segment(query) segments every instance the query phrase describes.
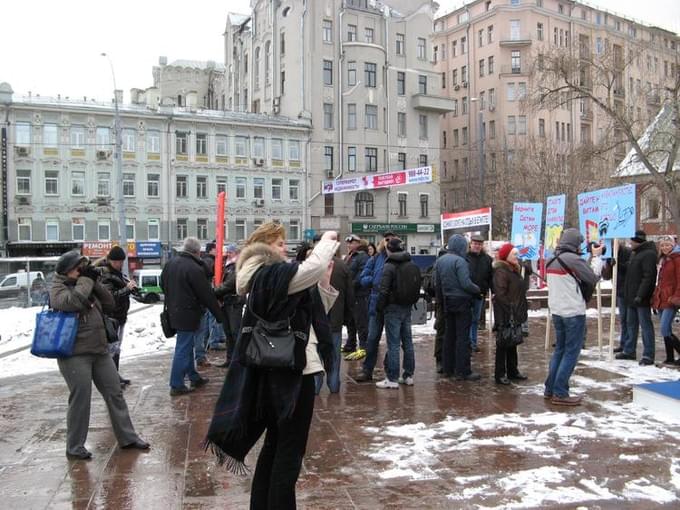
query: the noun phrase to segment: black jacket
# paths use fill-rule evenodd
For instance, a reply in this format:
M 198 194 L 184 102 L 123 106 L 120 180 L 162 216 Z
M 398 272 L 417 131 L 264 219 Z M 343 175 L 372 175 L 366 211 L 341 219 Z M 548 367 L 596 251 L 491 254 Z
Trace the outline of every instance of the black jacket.
M 130 291 L 127 287 L 127 280 L 121 272 L 115 269 L 109 263 L 105 263 L 98 267 L 102 276 L 100 282 L 113 296 L 115 304 L 115 309 L 110 313 L 106 315 L 113 318 L 123 325 L 126 321 L 130 305 Z
M 493 274 L 492 267 L 493 259 L 485 252 L 483 251 L 478 254 L 477 253 L 469 252 L 467 256 L 469 263 L 471 280 L 480 288 L 480 293 L 485 296 L 491 288 L 492 290 L 492 280 Z
M 354 294 L 360 296 L 366 296 L 370 293 L 370 289 L 361 285 L 361 275 L 365 266 L 369 259 L 368 252 L 361 250 L 356 250 L 351 256 L 347 264 L 349 268 L 353 282 L 354 290 Z
M 625 293 L 625 282 L 631 255 L 632 253 L 629 247 L 620 245 L 618 251 L 618 255 L 616 260 L 617 270 L 617 297 L 624 297 Z M 612 277 L 613 269 L 612 259 L 608 259 L 602 269 L 602 278 L 609 281 Z
M 215 272 L 215 255 L 208 254 L 203 256 L 201 260 L 202 260 L 204 264 L 205 272 L 209 281 L 213 280 Z
M 219 323 L 223 323 L 223 315 L 206 275 L 204 263 L 198 258 L 186 252 L 180 252 L 166 264 L 161 274 L 161 286 L 165 295 L 165 303 L 169 313 L 171 326 L 178 331 L 194 331 L 199 328 L 201 319 L 207 307 Z
M 225 304 L 223 305 L 235 305 L 240 306 L 245 304 L 245 299 L 237 294 L 236 289 L 236 263 L 230 263 L 225 266 L 223 273 L 222 284 L 215 289 L 215 296 Z
M 656 283 L 657 267 L 657 251 L 654 242 L 646 241 L 633 250 L 628 266 L 625 278 L 624 289 L 624 298 L 626 306 L 641 306 L 649 307 Z M 638 303 L 635 302 L 635 297 L 640 298 Z
M 346 263 L 337 257 L 334 260 L 334 265 L 330 281 L 331 285 L 340 293 L 329 313 L 331 332 L 341 332 L 344 323 L 350 323 L 353 313 L 353 308 L 355 300 L 354 293 L 354 284 L 350 270 Z
M 389 254 L 386 261 L 384 267 L 381 280 L 377 305 L 377 311 L 383 311 L 387 305 L 395 303 L 394 298 L 397 282 L 397 268 L 400 264 L 411 261 L 410 253 L 402 251 Z

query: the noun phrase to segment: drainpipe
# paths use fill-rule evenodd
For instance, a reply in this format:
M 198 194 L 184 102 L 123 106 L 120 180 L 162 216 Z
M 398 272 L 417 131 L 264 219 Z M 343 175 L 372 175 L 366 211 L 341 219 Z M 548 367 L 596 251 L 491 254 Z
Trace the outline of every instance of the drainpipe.
M 466 30 L 467 54 L 466 52 L 467 82 L 468 86 L 467 91 L 467 106 L 468 128 L 468 146 L 472 139 L 471 126 L 472 128 L 471 101 L 470 102 L 471 96 L 473 71 L 470 64 L 470 57 L 472 46 L 470 35 L 470 28 L 471 26 L 469 9 L 466 5 L 466 11 L 468 20 Z M 468 168 L 466 171 L 466 184 L 465 199 L 466 209 L 469 209 L 469 204 L 471 192 L 471 182 L 470 159 L 468 156 Z M 481 125 L 477 127 L 481 131 Z
M 166 141 L 166 159 L 167 177 L 166 184 L 167 208 L 165 212 L 167 228 L 168 251 L 167 252 L 168 258 L 171 253 L 172 247 L 172 221 L 173 217 L 172 212 L 174 209 L 173 204 L 171 204 L 172 196 L 172 178 L 174 169 L 174 165 L 172 162 L 172 133 L 171 129 L 173 122 L 173 116 L 169 115 L 167 118 Z
M 342 78 L 342 70 L 344 59 L 344 55 L 342 21 L 345 11 L 343 2 L 343 6 L 340 11 L 338 17 L 338 24 L 337 28 L 339 53 L 337 75 L 337 100 L 339 108 L 338 111 L 338 143 L 339 164 L 340 174 L 334 179 L 338 179 L 342 177 L 344 173 L 343 140 L 344 140 L 343 131 L 343 118 L 344 114 L 343 101 Z
M 300 42 L 301 40 L 300 49 L 301 75 L 302 76 L 300 94 L 300 114 L 306 110 L 305 105 L 305 84 L 306 80 L 305 59 L 305 20 L 307 13 L 307 0 L 303 0 L 303 10 L 300 23 Z

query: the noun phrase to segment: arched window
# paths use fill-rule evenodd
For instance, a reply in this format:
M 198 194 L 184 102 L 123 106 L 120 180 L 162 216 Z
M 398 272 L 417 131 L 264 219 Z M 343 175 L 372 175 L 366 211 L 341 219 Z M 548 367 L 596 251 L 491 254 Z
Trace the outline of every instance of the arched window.
M 374 217 L 374 199 L 372 194 L 368 192 L 361 192 L 356 194 L 355 201 L 355 216 L 360 217 Z
M 269 85 L 271 78 L 271 42 L 267 41 L 265 45 L 265 83 Z
M 260 69 L 260 49 L 259 47 L 255 49 L 254 61 L 253 65 L 254 81 L 254 85 L 256 89 L 259 89 L 260 83 L 259 85 Z

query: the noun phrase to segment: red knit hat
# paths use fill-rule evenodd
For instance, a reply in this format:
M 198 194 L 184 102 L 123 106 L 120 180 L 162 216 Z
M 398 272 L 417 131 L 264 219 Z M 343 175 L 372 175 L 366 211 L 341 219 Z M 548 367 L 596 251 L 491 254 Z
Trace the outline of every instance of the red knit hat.
M 499 260 L 501 260 L 505 261 L 510 253 L 514 248 L 514 245 L 508 242 L 501 246 L 501 247 L 498 251 L 498 256 Z

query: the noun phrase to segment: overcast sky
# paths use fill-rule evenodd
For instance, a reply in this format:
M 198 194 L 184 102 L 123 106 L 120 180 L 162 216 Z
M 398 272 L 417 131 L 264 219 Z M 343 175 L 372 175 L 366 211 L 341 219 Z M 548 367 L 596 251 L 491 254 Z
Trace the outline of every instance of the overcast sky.
M 94 97 L 104 101 L 112 96 L 113 85 L 108 61 L 99 54 L 104 51 L 111 55 L 116 75 L 117 86 L 125 91 L 125 101 L 129 99 L 129 88 L 145 88 L 152 85 L 151 68 L 162 54 L 169 60 L 184 59 L 223 61 L 223 34 L 228 11 L 248 13 L 250 0 L 194 0 L 188 4 L 154 0 L 118 0 L 114 2 L 101 2 L 89 0 L 35 0 L 29 1 L 3 0 L 0 13 L 3 22 L 0 28 L 0 82 L 8 81 L 15 91 L 15 100 L 31 91 L 46 96 Z M 598 0 L 592 4 L 680 33 L 680 0 Z M 440 0 L 441 14 L 463 4 L 463 0 Z

